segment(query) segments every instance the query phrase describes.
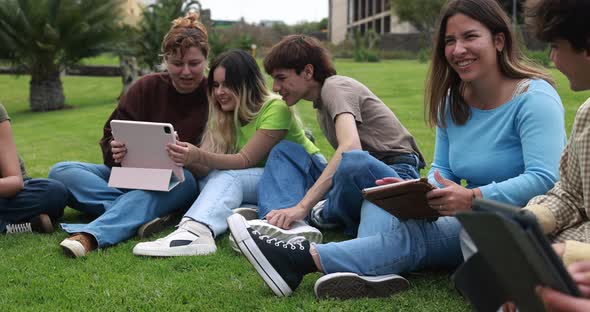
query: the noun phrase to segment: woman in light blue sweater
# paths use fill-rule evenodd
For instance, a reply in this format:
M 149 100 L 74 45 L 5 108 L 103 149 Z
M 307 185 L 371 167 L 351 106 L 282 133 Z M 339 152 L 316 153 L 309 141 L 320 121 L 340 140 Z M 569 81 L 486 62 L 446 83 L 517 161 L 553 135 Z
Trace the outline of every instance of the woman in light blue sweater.
M 459 235 L 462 226 L 452 215 L 458 211 L 471 209 L 472 200 L 477 197 L 497 200 L 516 205 L 524 205 L 532 196 L 545 193 L 558 180 L 558 161 L 566 140 L 564 126 L 564 109 L 549 77 L 542 71 L 523 62 L 508 17 L 496 1 L 485 0 L 453 0 L 442 9 L 434 45 L 434 51 L 426 89 L 425 108 L 430 126 L 436 127 L 435 155 L 428 177 L 438 188 L 427 193 L 429 205 L 444 215 L 435 221 L 419 220 L 400 220 L 367 201 L 363 202 L 357 238 L 341 242 L 311 245 L 306 241 L 277 242 L 252 230 L 236 215 L 229 218 L 231 232 L 247 258 L 277 295 L 289 295 L 299 284 L 304 274 L 315 271 L 327 273 L 316 282 L 315 289 L 317 297 L 333 297 L 386 296 L 408 287 L 408 282 L 397 274 L 427 268 L 454 268 L 462 262 Z M 355 173 L 351 180 L 358 190 L 371 186 L 400 181 L 394 170 L 377 162 L 364 162 L 365 154 L 357 152 L 358 164 L 365 165 L 349 172 Z

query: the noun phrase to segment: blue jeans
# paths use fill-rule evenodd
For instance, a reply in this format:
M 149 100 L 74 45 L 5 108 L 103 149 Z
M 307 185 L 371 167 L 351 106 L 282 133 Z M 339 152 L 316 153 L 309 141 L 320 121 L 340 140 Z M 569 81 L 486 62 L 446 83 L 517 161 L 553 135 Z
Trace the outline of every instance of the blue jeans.
M 322 220 L 328 223 L 338 223 L 343 225 L 347 234 L 355 237 L 360 221 L 360 210 L 363 200 L 361 189 L 368 187 L 375 186 L 375 180 L 384 177 L 399 177 L 403 179 L 419 178 L 419 170 L 423 165 L 415 154 L 405 154 L 398 157 L 400 161 L 389 166 L 371 156 L 366 151 L 358 151 L 343 152 L 341 161 L 332 179 L 332 186 L 326 197 L 326 201 L 322 214 Z M 304 197 L 306 193 L 319 177 L 326 166 L 325 158 L 320 155 L 309 155 L 302 146 L 288 141 L 282 141 L 273 148 L 267 160 L 265 170 L 260 182 L 259 193 L 259 215 L 263 217 L 272 210 L 293 207 Z M 382 172 L 384 168 L 388 170 Z
M 324 209 L 322 217 L 328 222 L 336 220 L 343 222 L 348 233 L 356 232 L 356 238 L 348 241 L 316 245 L 324 273 L 343 272 L 352 272 L 362 275 L 398 274 L 423 268 L 454 267 L 462 262 L 459 240 L 460 224 L 455 217 L 442 217 L 434 222 L 422 220 L 400 220 L 377 206 L 363 199 L 359 191 L 366 187 L 373 186 L 376 179 L 387 177 L 400 177 L 404 179 L 418 177 L 418 159 L 413 167 L 411 163 L 400 163 L 389 166 L 363 152 L 355 151 L 343 154 L 343 158 L 334 178 L 334 184 L 342 195 Z M 360 209 L 354 207 L 351 203 L 357 204 L 360 200 Z M 329 196 L 328 200 L 334 199 Z
M 69 234 L 83 232 L 94 236 L 100 248 L 116 244 L 134 236 L 138 227 L 155 218 L 172 212 L 179 209 L 185 209 L 196 199 L 198 192 L 196 182 L 191 173 L 185 169 L 185 181 L 168 192 L 120 189 L 108 187 L 108 181 L 111 169 L 105 165 L 76 162 L 62 162 L 54 165 L 48 176 L 62 182 L 68 190 L 70 195 L 68 205 L 74 209 L 99 217 L 87 224 L 61 224 L 62 228 Z
M 261 178 L 258 190 L 259 207 L 258 212 L 260 218 L 264 218 L 267 213 L 273 210 L 293 207 L 302 199 L 321 174 L 327 164 L 325 157 L 319 153 L 309 155 L 305 149 L 299 144 L 286 140 L 282 140 L 272 149 L 267 158 L 264 172 Z
M 401 221 L 375 205 L 365 200 L 361 209 L 361 223 L 359 227 L 357 238 L 346 241 L 315 245 L 324 273 L 345 272 L 351 272 L 368 276 L 392 274 L 398 274 L 426 268 L 453 268 L 461 264 L 463 260 L 459 240 L 461 225 L 455 217 L 441 217 L 435 222 L 420 220 L 411 220 Z
M 40 214 L 46 214 L 54 221 L 60 218 L 66 205 L 68 194 L 64 185 L 58 181 L 47 179 L 29 179 L 24 181 L 24 188 L 15 196 L 11 198 L 0 198 L 0 233 L 5 231 L 7 224 L 21 223 L 26 222 L 32 218 Z
M 212 231 L 215 237 L 226 232 L 228 227 L 226 219 L 232 214 L 232 209 L 238 208 L 244 204 L 249 205 L 256 205 L 258 201 L 257 196 L 258 184 L 264 170 L 263 168 L 250 168 L 242 170 L 213 170 L 205 177 L 199 180 L 200 193 L 197 199 L 186 213 L 185 216 L 208 226 Z
M 387 177 L 395 177 L 403 179 L 415 179 L 420 177 L 419 169 L 421 164 L 417 156 L 412 154 L 408 154 L 401 157 L 405 162 L 396 163 L 388 165 L 378 160 L 365 151 L 356 150 L 343 153 L 341 161 L 332 179 L 332 187 L 327 195 L 325 204 L 321 214 L 322 220 L 327 223 L 340 224 L 344 225 L 344 232 L 350 236 L 356 236 L 361 219 L 361 209 L 364 199 L 362 195 L 362 189 L 375 186 L 375 180 Z

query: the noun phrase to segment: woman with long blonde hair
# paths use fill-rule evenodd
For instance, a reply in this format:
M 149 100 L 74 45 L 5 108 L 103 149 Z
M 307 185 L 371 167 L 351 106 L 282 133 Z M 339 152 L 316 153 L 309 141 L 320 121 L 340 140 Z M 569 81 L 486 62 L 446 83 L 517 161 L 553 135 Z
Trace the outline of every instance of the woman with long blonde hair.
M 215 238 L 227 230 L 226 218 L 232 214 L 232 210 L 244 204 L 257 204 L 257 185 L 262 174 L 266 157 L 272 148 L 283 139 L 302 145 L 309 154 L 316 154 L 320 151 L 305 135 L 300 122 L 295 117 L 286 103 L 279 98 L 271 95 L 265 84 L 265 80 L 254 58 L 243 50 L 233 50 L 220 55 L 212 62 L 208 78 L 209 120 L 200 147 L 184 142 L 168 146 L 170 157 L 187 168 L 194 174 L 202 177 L 199 183 L 201 191 L 197 199 L 183 217 L 176 231 L 165 237 L 152 242 L 147 242 L 136 245 L 133 251 L 135 255 L 150 256 L 184 256 L 208 254 L 216 251 Z

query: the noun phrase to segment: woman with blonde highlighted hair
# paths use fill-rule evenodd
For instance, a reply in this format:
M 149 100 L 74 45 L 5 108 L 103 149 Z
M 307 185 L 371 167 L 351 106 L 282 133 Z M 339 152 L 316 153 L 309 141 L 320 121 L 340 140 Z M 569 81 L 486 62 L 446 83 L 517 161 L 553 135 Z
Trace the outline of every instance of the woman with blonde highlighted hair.
M 252 230 L 250 225 L 235 217 L 229 218 L 231 232 L 243 252 L 270 288 L 279 296 L 289 295 L 299 284 L 305 274 L 317 271 L 325 273 L 317 282 L 314 289 L 318 297 L 347 298 L 366 296 L 388 296 L 409 286 L 408 282 L 396 274 L 431 268 L 456 268 L 463 260 L 460 237 L 461 225 L 453 214 L 470 209 L 474 198 L 485 198 L 523 206 L 529 199 L 550 189 L 558 178 L 558 160 L 565 141 L 564 110 L 558 95 L 544 72 L 526 63 L 518 52 L 508 16 L 495 0 L 450 0 L 442 10 L 439 20 L 425 99 L 428 122 L 436 128 L 435 152 L 427 180 L 437 187 L 426 194 L 429 206 L 441 213 L 439 219 L 399 219 L 366 200 L 362 204 L 358 236 L 353 240 L 324 244 L 311 244 L 306 241 L 272 241 Z M 388 184 L 402 181 L 396 171 L 389 167 L 375 167 L 354 171 L 355 178 L 365 171 L 364 176 L 372 177 L 374 184 Z
M 208 78 L 209 118 L 200 148 L 184 141 L 168 146 L 170 157 L 176 162 L 183 165 L 196 175 L 204 177 L 199 180 L 200 195 L 183 217 L 176 231 L 161 239 L 136 245 L 133 251 L 135 255 L 148 256 L 188 256 L 208 254 L 217 251 L 214 238 L 226 232 L 227 228 L 226 218 L 232 214 L 232 210 L 244 204 L 257 204 L 257 196 L 258 182 L 264 170 L 263 166 L 271 149 L 283 139 L 302 146 L 313 157 L 322 157 L 319 150 L 305 135 L 301 124 L 284 101 L 270 93 L 265 84 L 265 80 L 254 58 L 243 50 L 233 50 L 219 55 L 212 63 Z M 317 237 L 321 237 L 321 233 L 316 230 Z

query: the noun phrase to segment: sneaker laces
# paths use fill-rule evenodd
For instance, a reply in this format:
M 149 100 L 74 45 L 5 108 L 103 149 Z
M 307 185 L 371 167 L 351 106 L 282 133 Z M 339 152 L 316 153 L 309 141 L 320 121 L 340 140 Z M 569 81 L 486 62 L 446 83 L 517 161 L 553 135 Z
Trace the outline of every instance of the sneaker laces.
M 275 237 L 271 237 L 267 235 L 260 235 L 259 238 L 260 240 L 264 240 L 269 244 L 274 244 L 274 246 L 279 247 L 285 248 L 285 249 L 289 248 L 292 250 L 296 250 L 298 245 L 299 250 L 304 250 L 305 248 L 302 243 L 306 240 L 306 238 L 302 236 L 297 236 L 292 238 L 287 241 L 279 240 L 279 239 Z
M 27 223 L 14 224 L 10 224 L 6 225 L 6 232 L 7 234 L 24 233 L 31 233 L 32 231 L 31 223 L 27 221 Z

